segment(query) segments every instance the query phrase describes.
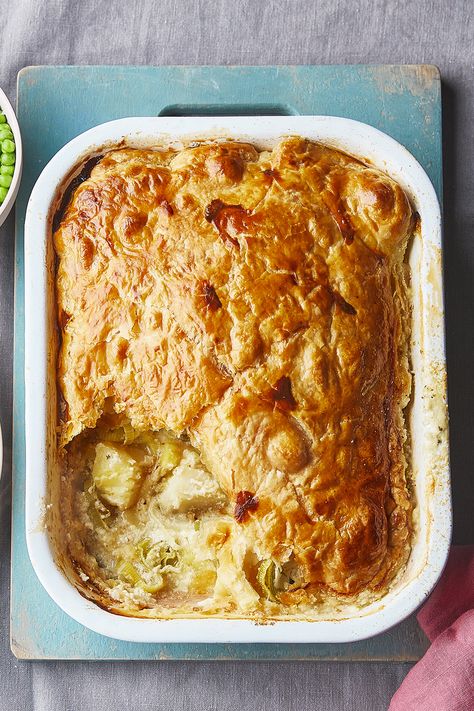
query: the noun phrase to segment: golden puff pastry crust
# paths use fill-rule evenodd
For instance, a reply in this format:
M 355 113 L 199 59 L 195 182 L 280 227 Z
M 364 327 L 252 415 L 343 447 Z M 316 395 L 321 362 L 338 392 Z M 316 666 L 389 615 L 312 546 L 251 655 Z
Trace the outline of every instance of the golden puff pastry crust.
M 281 595 L 280 602 L 289 608 L 323 589 L 339 596 L 381 590 L 405 564 L 410 548 L 412 507 L 406 481 L 404 409 L 409 399 L 407 274 L 404 258 L 414 219 L 408 198 L 398 184 L 383 173 L 339 151 L 297 136 L 281 140 L 271 151 L 260 151 L 250 144 L 228 141 L 205 143 L 178 150 L 125 148 L 108 152 L 75 191 L 56 231 L 58 320 L 60 325 L 59 384 L 63 403 L 59 444 L 67 449 L 80 432 L 94 428 L 105 414 L 120 414 L 137 432 L 165 430 L 186 435 L 229 499 L 238 533 L 259 561 L 270 559 L 282 565 L 291 558 L 299 567 L 304 584 Z

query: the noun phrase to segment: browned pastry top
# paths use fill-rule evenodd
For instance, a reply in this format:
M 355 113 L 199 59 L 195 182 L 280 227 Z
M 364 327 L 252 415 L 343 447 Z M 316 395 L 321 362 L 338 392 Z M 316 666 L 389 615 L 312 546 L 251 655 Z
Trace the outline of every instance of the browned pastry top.
M 291 553 L 303 569 L 306 588 L 324 585 L 341 594 L 378 586 L 406 558 L 410 510 L 405 478 L 403 410 L 409 395 L 404 255 L 412 224 L 412 209 L 400 186 L 384 174 L 336 150 L 296 137 L 283 139 L 272 151 L 259 151 L 248 143 L 216 142 L 178 150 L 122 149 L 108 152 L 76 190 L 56 232 L 58 315 L 62 339 L 59 361 L 59 380 L 64 404 L 60 443 L 64 446 L 86 428 L 93 428 L 103 413 L 121 413 L 137 431 L 167 429 L 179 434 L 186 431 L 202 460 L 233 503 L 241 535 L 254 544 L 258 557 L 286 561 Z M 286 593 L 288 604 L 302 592 Z

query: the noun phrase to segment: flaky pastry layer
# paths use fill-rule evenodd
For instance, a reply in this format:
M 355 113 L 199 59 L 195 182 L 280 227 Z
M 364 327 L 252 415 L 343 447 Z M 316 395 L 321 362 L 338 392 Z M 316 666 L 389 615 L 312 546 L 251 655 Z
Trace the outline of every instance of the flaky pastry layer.
M 247 552 L 246 575 L 259 593 L 256 570 L 261 561 L 271 560 L 282 567 L 292 559 L 299 570 L 301 585 L 282 592 L 271 609 L 282 616 L 327 596 L 380 595 L 407 560 L 410 548 L 412 508 L 406 482 L 404 447 L 407 433 L 403 413 L 409 398 L 407 277 L 404 256 L 413 225 L 412 208 L 401 187 L 388 176 L 337 150 L 297 137 L 282 139 L 272 151 L 261 151 L 249 144 L 228 141 L 207 143 L 179 150 L 126 148 L 108 152 L 75 191 L 54 236 L 58 259 L 57 282 L 58 321 L 60 329 L 59 379 L 62 407 L 59 442 L 67 455 L 80 434 L 94 429 L 105 415 L 129 423 L 136 432 L 167 431 L 187 438 L 227 497 L 233 531 Z M 216 604 L 215 615 L 230 610 Z

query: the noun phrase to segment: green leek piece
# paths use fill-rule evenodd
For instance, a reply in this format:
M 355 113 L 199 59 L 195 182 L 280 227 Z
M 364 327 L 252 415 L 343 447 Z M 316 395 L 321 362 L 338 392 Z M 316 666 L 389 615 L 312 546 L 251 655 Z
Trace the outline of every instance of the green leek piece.
M 170 471 L 180 464 L 182 456 L 182 446 L 177 442 L 165 442 L 160 449 L 160 464 L 163 469 Z
M 113 429 L 100 428 L 99 432 L 99 436 L 101 440 L 109 442 L 115 442 L 123 444 L 129 444 L 137 440 L 138 434 L 129 422 L 123 425 Z
M 88 514 L 94 530 L 101 528 L 107 528 L 107 526 L 104 519 L 101 515 L 99 511 L 96 507 L 94 502 L 91 502 L 88 507 Z
M 156 569 L 166 572 L 176 567 L 178 563 L 178 556 L 177 551 L 172 548 L 164 542 L 152 543 L 149 538 L 145 538 L 136 545 L 140 560 L 145 567 L 150 570 Z
M 83 485 L 83 490 L 86 495 L 88 503 L 88 507 L 87 511 L 94 530 L 101 528 L 108 528 L 106 521 L 110 516 L 110 511 L 103 503 L 100 499 L 96 498 L 96 491 L 92 475 L 85 478 Z
M 141 580 L 140 575 L 134 565 L 128 561 L 121 560 L 117 567 L 117 571 L 120 578 L 134 586 L 138 584 Z
M 139 559 L 145 567 L 149 567 L 146 563 L 146 557 L 152 545 L 151 539 L 145 538 L 138 542 L 136 546 L 137 554 L 138 552 Z
M 258 569 L 257 576 L 257 581 L 259 584 L 265 597 L 271 601 L 278 602 L 276 587 L 276 578 L 279 571 L 279 567 L 271 558 L 266 560 L 262 561 Z

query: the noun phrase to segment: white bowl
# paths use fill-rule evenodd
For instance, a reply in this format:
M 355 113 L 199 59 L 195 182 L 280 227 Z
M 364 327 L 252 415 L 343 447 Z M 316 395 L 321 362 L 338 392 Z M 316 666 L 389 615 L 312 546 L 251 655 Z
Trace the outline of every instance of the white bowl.
M 5 115 L 14 137 L 16 152 L 16 157 L 14 173 L 12 177 L 12 181 L 5 199 L 0 206 L 0 226 L 4 223 L 14 204 L 20 184 L 23 164 L 22 153 L 22 142 L 19 124 L 12 106 L 5 93 L 0 88 L 0 109 Z
M 225 642 L 347 642 L 370 637 L 398 623 L 415 610 L 431 592 L 444 567 L 450 543 L 451 523 L 441 246 L 441 218 L 437 196 L 425 172 L 409 152 L 390 137 L 365 124 L 346 119 L 326 116 L 290 116 L 286 117 L 241 117 L 129 118 L 102 124 L 80 135 L 61 149 L 44 169 L 31 194 L 25 222 L 25 324 L 26 450 L 26 519 L 28 552 L 37 576 L 51 597 L 68 615 L 94 631 L 115 638 L 137 642 Z M 274 145 L 280 137 L 297 134 L 332 145 L 369 161 L 395 178 L 408 193 L 421 219 L 421 230 L 415 233 L 409 256 L 413 298 L 411 361 L 414 377 L 413 399 L 408 416 L 411 444 L 411 466 L 416 504 L 416 526 L 411 557 L 405 571 L 378 602 L 349 611 L 342 619 L 320 619 L 314 622 L 282 621 L 260 626 L 246 619 L 140 619 L 114 615 L 82 597 L 56 563 L 54 537 L 61 534 L 61 528 L 51 525 L 52 539 L 45 525 L 45 503 L 58 522 L 59 498 L 51 485 L 55 483 L 56 421 L 55 353 L 52 344 L 55 332 L 54 307 L 54 256 L 52 247 L 50 214 L 65 180 L 71 180 L 75 167 L 96 152 L 124 141 L 132 145 L 175 143 L 197 139 L 224 137 L 251 141 L 262 147 Z

